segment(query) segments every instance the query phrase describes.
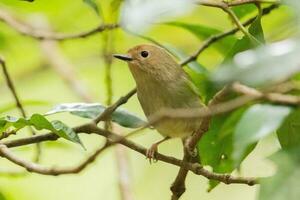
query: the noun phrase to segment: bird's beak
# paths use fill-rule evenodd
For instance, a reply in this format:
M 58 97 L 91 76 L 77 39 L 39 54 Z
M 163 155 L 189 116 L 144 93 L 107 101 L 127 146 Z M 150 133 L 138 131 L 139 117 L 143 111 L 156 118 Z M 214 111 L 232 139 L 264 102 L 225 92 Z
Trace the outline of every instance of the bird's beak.
M 120 59 L 121 60 L 128 61 L 132 61 L 133 59 L 130 55 L 120 54 L 113 54 L 114 57 Z

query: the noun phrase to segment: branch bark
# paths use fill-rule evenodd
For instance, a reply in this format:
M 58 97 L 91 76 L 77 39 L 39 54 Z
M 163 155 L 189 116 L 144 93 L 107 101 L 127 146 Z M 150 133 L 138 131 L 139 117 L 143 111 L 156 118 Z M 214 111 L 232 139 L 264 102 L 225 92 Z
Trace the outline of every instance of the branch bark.
M 13 162 L 14 163 L 23 167 L 29 171 L 42 174 L 49 175 L 59 175 L 64 174 L 77 173 L 83 170 L 90 162 L 84 162 L 78 166 L 74 168 L 61 169 L 55 168 L 50 168 L 29 162 L 19 158 L 10 152 L 8 148 L 11 147 L 21 146 L 26 144 L 51 140 L 57 140 L 58 136 L 52 133 L 47 134 L 32 136 L 26 139 L 20 139 L 8 142 L 0 142 L 0 155 Z M 156 159 L 176 166 L 183 167 L 187 170 L 189 170 L 198 175 L 204 176 L 209 179 L 217 180 L 224 183 L 229 184 L 242 184 L 253 185 L 258 183 L 256 179 L 254 178 L 235 177 L 227 174 L 220 174 L 211 172 L 203 168 L 200 164 L 188 162 L 169 156 L 158 153 L 156 155 Z M 104 146 L 98 150 L 98 155 L 110 146 L 116 144 L 120 144 L 129 148 L 141 154 L 146 155 L 147 149 L 134 142 L 127 139 L 115 133 L 102 129 L 98 127 L 93 123 L 90 123 L 74 128 L 75 133 L 83 133 L 90 134 L 94 133 L 102 136 L 107 138 L 110 141 Z M 88 158 L 87 160 L 91 159 L 93 162 L 93 158 Z

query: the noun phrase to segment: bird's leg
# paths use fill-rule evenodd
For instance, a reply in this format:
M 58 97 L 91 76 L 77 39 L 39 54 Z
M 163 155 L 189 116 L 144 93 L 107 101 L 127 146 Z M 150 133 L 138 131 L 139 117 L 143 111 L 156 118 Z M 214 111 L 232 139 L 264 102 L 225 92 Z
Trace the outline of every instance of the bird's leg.
M 153 158 L 153 161 L 156 161 L 155 157 L 155 153 L 156 153 L 158 149 L 158 145 L 171 138 L 169 137 L 165 137 L 165 138 L 151 145 L 151 146 L 148 150 L 147 148 L 146 154 L 146 158 L 149 159 L 149 160 L 151 164 L 152 160 Z

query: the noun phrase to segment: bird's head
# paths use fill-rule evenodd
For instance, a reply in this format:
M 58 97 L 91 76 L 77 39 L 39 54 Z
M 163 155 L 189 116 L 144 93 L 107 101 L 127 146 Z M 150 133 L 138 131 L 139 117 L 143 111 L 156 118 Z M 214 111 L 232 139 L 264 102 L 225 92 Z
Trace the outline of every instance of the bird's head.
M 114 54 L 114 57 L 122 60 L 127 62 L 134 77 L 139 76 L 144 76 L 146 75 L 151 76 L 156 79 L 165 79 L 174 78 L 171 76 L 178 74 L 182 70 L 180 67 L 168 52 L 164 49 L 160 47 L 153 45 L 139 45 L 132 48 L 125 54 Z

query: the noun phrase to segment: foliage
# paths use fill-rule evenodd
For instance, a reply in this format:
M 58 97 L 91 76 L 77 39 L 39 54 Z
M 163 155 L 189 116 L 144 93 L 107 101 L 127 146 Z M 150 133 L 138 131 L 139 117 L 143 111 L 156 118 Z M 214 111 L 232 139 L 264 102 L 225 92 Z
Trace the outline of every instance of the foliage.
M 81 103 L 71 103 L 67 104 L 60 104 L 58 105 L 50 111 L 45 114 L 49 115 L 62 112 L 70 112 L 71 114 L 79 116 L 85 118 L 94 119 L 100 115 L 105 111 L 106 107 L 100 104 L 92 103 L 93 104 Z M 146 123 L 146 122 L 135 115 L 130 113 L 124 109 L 118 108 L 111 116 L 112 121 L 117 123 L 122 126 L 130 128 L 136 128 L 140 127 Z
M 42 115 L 38 114 L 34 114 L 29 118 L 27 119 L 23 118 L 19 118 L 8 116 L 0 118 L 0 132 L 2 133 L 8 131 L 17 131 L 27 126 L 32 126 L 38 130 L 48 130 L 54 133 L 59 136 L 82 145 L 82 144 L 77 134 L 69 127 L 62 122 L 58 120 L 51 121 L 51 122 Z M 10 129 L 13 128 L 13 130 Z

